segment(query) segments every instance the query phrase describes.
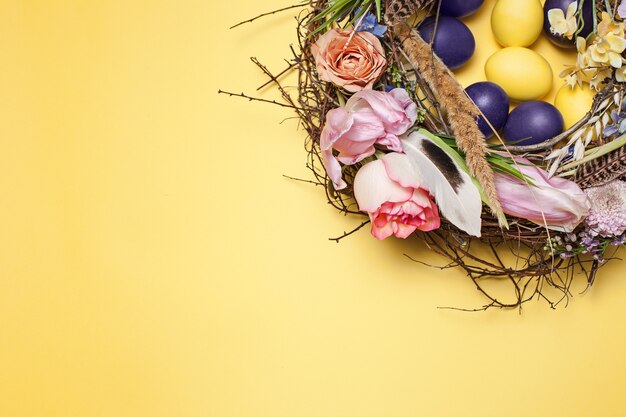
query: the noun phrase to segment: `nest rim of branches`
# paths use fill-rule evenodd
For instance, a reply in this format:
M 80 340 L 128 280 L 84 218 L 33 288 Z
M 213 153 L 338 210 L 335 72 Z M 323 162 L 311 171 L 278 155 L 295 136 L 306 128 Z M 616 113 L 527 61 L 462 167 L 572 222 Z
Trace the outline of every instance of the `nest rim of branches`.
M 571 288 L 575 275 L 584 274 L 589 288 L 594 281 L 597 273 L 606 262 L 579 257 L 562 259 L 549 248 L 552 231 L 526 220 L 507 216 L 510 225 L 509 229 L 502 229 L 498 220 L 487 207 L 483 207 L 482 238 L 472 238 L 442 218 L 441 228 L 435 231 L 415 233 L 430 249 L 449 260 L 448 264 L 436 268 L 461 267 L 487 301 L 482 307 L 465 311 L 482 311 L 493 308 L 520 309 L 527 302 L 538 299 L 546 301 L 551 308 L 568 301 L 572 295 Z M 279 91 L 285 101 L 298 114 L 300 126 L 306 131 L 305 147 L 307 154 L 307 167 L 314 178 L 307 181 L 323 188 L 329 204 L 344 214 L 364 217 L 364 221 L 355 229 L 331 240 L 339 241 L 368 225 L 367 214 L 359 211 L 351 187 L 356 172 L 368 160 L 344 168 L 343 175 L 348 187 L 340 192 L 334 189 L 321 163 L 320 137 L 327 111 L 342 105 L 337 98 L 338 88 L 320 79 L 311 47 L 317 38 L 318 34 L 311 35 L 320 26 L 311 19 L 323 11 L 329 0 L 309 0 L 307 4 L 287 8 L 309 6 L 297 16 L 297 44 L 291 47 L 293 58 L 291 68 L 297 71 L 297 98 L 293 97 L 278 79 L 281 74 L 275 75 L 259 62 L 255 62 Z M 403 87 L 418 105 L 422 117 L 421 126 L 432 132 L 450 135 L 449 125 L 432 90 L 420 75 L 419 71 L 408 62 L 400 41 L 389 30 L 382 40 L 390 64 L 378 84 Z M 596 95 L 591 111 L 578 123 L 560 135 L 544 143 L 550 145 L 561 142 L 586 124 L 613 93 L 614 83 L 608 83 L 606 87 Z M 511 282 L 513 298 L 506 302 L 489 292 L 487 282 L 494 279 L 503 279 Z M 550 148 L 509 146 L 508 150 L 535 160 L 544 158 Z M 494 256 L 488 260 L 475 254 L 472 247 L 477 240 Z M 503 247 L 517 258 L 514 266 L 509 265 L 498 256 Z M 557 296 L 549 295 L 546 288 L 556 291 Z M 427 1 L 428 7 L 433 8 L 435 3 Z M 602 7 L 598 7 L 597 12 L 603 12 Z M 504 149 L 501 145 L 493 149 Z

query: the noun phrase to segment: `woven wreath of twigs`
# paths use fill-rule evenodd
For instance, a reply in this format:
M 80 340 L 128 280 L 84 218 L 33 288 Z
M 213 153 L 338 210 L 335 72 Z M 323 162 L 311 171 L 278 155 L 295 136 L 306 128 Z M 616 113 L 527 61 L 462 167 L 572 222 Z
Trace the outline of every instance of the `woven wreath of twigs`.
M 402 87 L 417 106 L 420 114 L 413 130 L 423 129 L 455 142 L 459 152 L 465 158 L 469 171 L 478 181 L 487 195 L 483 199 L 481 238 L 475 238 L 460 230 L 442 215 L 440 228 L 426 232 L 417 231 L 412 234 L 449 262 L 435 268 L 463 268 L 478 290 L 488 300 L 483 306 L 467 311 L 481 311 L 491 308 L 517 308 L 534 299 L 544 300 L 551 308 L 568 301 L 573 294 L 572 285 L 576 276 L 585 276 L 589 287 L 594 283 L 598 270 L 614 257 L 618 247 L 624 243 L 623 233 L 612 237 L 589 235 L 589 228 L 581 226 L 569 233 L 550 229 L 539 223 L 508 215 L 504 218 L 509 227 L 504 227 L 495 188 L 490 190 L 493 172 L 485 162 L 486 149 L 482 135 L 476 143 L 476 117 L 481 114 L 464 93 L 452 74 L 433 53 L 432 48 L 417 35 L 410 17 L 421 11 L 437 16 L 439 3 L 431 0 L 391 0 L 380 4 L 388 29 L 381 39 L 387 62 L 386 70 L 376 82 L 376 88 Z M 356 174 L 370 159 L 344 165 L 341 174 L 346 187 L 338 190 L 326 171 L 320 141 L 329 111 L 343 106 L 350 93 L 320 77 L 313 49 L 321 34 L 325 20 L 317 18 L 333 4 L 327 0 L 312 0 L 304 5 L 295 5 L 285 9 L 305 6 L 298 18 L 297 45 L 291 47 L 293 58 L 288 69 L 276 75 L 256 60 L 252 59 L 280 92 L 286 103 L 274 103 L 293 108 L 307 134 L 305 146 L 308 155 L 307 166 L 313 176 L 309 182 L 324 188 L 329 203 L 342 213 L 363 217 L 364 221 L 355 229 L 333 239 L 338 242 L 371 223 L 355 199 L 353 184 Z M 555 175 L 575 180 L 583 189 L 607 184 L 626 175 L 625 124 L 621 125 L 624 84 L 615 80 L 613 72 L 596 71 L 593 75 L 584 68 L 572 68 L 569 75 L 571 82 L 592 81 L 598 90 L 589 113 L 567 131 L 539 145 L 517 146 L 493 145 L 491 149 L 522 156 Z M 291 95 L 281 81 L 282 75 L 291 70 L 297 71 L 297 94 Z M 365 16 L 351 8 L 343 16 L 334 17 L 343 24 L 352 18 L 352 26 Z M 352 1 L 374 13 L 376 0 Z M 598 2 L 596 10 L 600 22 L 606 7 Z M 252 98 L 243 94 L 228 94 Z

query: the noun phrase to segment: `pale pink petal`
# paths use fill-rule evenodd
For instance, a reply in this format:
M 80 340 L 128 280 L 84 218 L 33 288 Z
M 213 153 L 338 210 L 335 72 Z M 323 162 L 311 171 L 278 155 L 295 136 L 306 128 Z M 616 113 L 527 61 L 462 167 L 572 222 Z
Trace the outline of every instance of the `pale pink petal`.
M 322 162 L 327 173 L 327 174 L 333 183 L 335 189 L 340 190 L 346 188 L 347 186 L 346 182 L 343 180 L 342 175 L 341 167 L 338 161 L 333 155 L 332 150 L 326 150 L 322 152 Z
M 389 237 L 394 233 L 392 224 L 384 220 L 380 222 L 377 213 L 370 213 L 371 227 L 371 233 L 375 238 L 379 240 L 383 240 Z
M 429 208 L 434 205 L 432 199 L 429 194 L 424 188 L 418 188 L 414 190 L 411 199 L 414 203 L 423 208 Z
M 437 209 L 434 209 L 433 213 L 425 212 L 426 221 L 421 225 L 416 228 L 419 230 L 425 232 L 427 232 L 438 229 L 440 226 L 440 218 Z
M 405 239 L 409 237 L 418 228 L 414 225 L 406 224 L 396 222 L 395 224 L 397 228 L 395 232 L 395 236 L 399 238 Z
M 385 155 L 380 159 L 383 163 L 385 167 L 386 173 L 389 177 L 391 179 L 399 184 L 403 187 L 419 188 L 422 187 L 422 179 L 419 173 L 412 164 L 408 157 L 404 154 L 398 153 L 390 153 Z
M 574 182 L 558 177 L 549 178 L 545 171 L 532 165 L 529 161 L 522 158 L 517 158 L 519 170 L 529 177 L 535 186 L 531 186 L 511 176 L 497 173 L 495 177 L 498 196 L 505 213 L 514 216 L 526 219 L 540 225 L 546 225 L 552 228 L 569 232 L 573 231 L 588 214 L 590 205 L 586 195 Z
M 345 137 L 337 141 L 334 148 L 340 152 L 340 156 L 350 159 L 351 158 L 357 157 L 362 154 L 366 154 L 370 155 L 374 153 L 375 150 L 374 147 L 375 140 L 364 142 L 359 142 L 351 141 Z
M 346 165 L 351 165 L 355 164 L 368 157 L 373 155 L 375 153 L 375 149 L 372 145 L 371 147 L 364 151 L 360 153 L 349 153 L 345 155 L 341 153 L 337 156 L 337 160 Z
M 353 115 L 349 113 L 343 108 L 337 108 L 329 111 L 326 116 L 326 122 L 320 136 L 320 146 L 323 151 L 331 149 L 337 140 L 339 140 L 344 134 L 350 130 L 354 122 Z
M 372 213 L 376 212 L 385 202 L 402 202 L 408 200 L 413 193 L 413 189 L 408 189 L 403 187 L 389 178 L 386 171 L 384 163 L 380 160 L 376 160 L 365 165 L 357 172 L 354 182 L 354 193 L 360 210 Z
M 418 109 L 416 104 L 410 97 L 405 89 L 400 88 L 396 88 L 389 92 L 400 104 L 409 120 L 412 126 L 416 122 L 418 115 Z
M 414 201 L 421 206 L 424 207 L 423 212 L 425 219 L 424 223 L 417 228 L 420 230 L 426 232 L 440 228 L 440 218 L 438 209 L 436 205 L 428 193 L 425 190 L 421 189 L 419 190 L 415 190 L 411 200 Z
M 365 90 L 355 94 L 356 98 L 364 100 L 368 103 L 374 112 L 381 120 L 387 132 L 397 135 L 405 133 L 415 122 L 417 113 L 415 108 L 415 118 L 411 120 L 402 103 L 389 93 L 377 91 Z M 409 111 L 413 112 L 412 107 Z M 398 95 L 401 93 L 395 93 Z
M 350 113 L 353 119 L 353 122 L 350 130 L 345 133 L 346 137 L 355 141 L 365 141 L 376 140 L 386 135 L 385 129 L 382 123 L 375 113 L 369 108 L 357 110 Z
M 402 152 L 403 150 L 402 144 L 400 140 L 396 135 L 392 134 L 386 134 L 385 138 L 377 139 L 376 144 L 384 146 L 389 150 L 395 152 Z

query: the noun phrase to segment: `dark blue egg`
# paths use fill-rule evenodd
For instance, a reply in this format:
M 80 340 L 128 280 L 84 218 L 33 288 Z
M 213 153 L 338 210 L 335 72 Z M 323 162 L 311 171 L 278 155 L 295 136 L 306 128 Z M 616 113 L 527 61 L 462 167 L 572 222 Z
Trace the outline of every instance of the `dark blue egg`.
M 465 17 L 473 13 L 481 7 L 484 1 L 485 0 L 441 0 L 440 13 L 444 15 L 458 18 Z
M 504 126 L 508 118 L 509 108 L 509 98 L 503 89 L 493 82 L 478 82 L 467 87 L 465 91 L 481 111 L 486 118 L 496 131 L 501 130 Z M 477 123 L 480 130 L 486 138 L 491 137 L 494 133 L 492 129 L 486 121 L 484 117 L 480 116 Z
M 439 16 L 439 20 L 437 26 L 437 31 L 434 37 L 433 48 L 437 56 L 451 69 L 457 69 L 466 63 L 473 55 L 475 48 L 475 41 L 471 31 L 466 25 L 457 19 L 446 16 Z M 429 44 L 433 36 L 436 20 L 434 16 L 430 16 L 424 20 L 418 29 L 421 37 Z
M 543 142 L 556 136 L 563 132 L 564 128 L 564 120 L 559 110 L 551 104 L 541 101 L 529 101 L 521 104 L 511 112 L 505 125 L 503 132 L 505 139 L 513 144 L 522 146 L 538 144 Z
M 563 48 L 574 48 L 576 40 L 575 36 L 570 39 L 564 36 L 553 34 L 550 30 L 550 24 L 548 16 L 548 10 L 559 8 L 566 14 L 568 6 L 576 0 L 546 0 L 544 7 L 544 19 L 543 30 L 547 37 L 551 41 L 556 45 Z M 582 8 L 584 24 L 582 30 L 577 36 L 586 37 L 593 31 L 593 2 L 589 0 L 578 0 L 578 11 L 577 16 L 580 11 L 581 3 L 584 1 Z

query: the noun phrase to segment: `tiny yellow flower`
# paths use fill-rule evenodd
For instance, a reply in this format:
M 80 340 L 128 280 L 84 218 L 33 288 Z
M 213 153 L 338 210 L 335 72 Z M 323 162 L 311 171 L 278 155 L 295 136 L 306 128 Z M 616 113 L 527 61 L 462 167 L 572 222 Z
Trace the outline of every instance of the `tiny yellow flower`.
M 576 87 L 576 85 L 582 86 L 582 81 L 579 76 L 578 77 L 575 71 L 563 74 L 560 76 L 564 76 L 565 82 L 565 84 L 572 88 L 572 89 Z
M 591 88 L 596 89 L 594 90 L 599 91 L 603 88 L 605 79 L 612 77 L 612 71 L 607 68 L 596 71 L 594 76 L 589 83 Z
M 618 36 L 612 33 L 608 33 L 605 37 L 598 38 L 589 48 L 591 58 L 598 63 L 605 64 L 609 64 L 615 68 L 621 68 L 623 61 L 621 54 L 626 48 L 626 39 Z
M 626 27 L 624 23 L 613 20 L 610 15 L 606 12 L 602 12 L 602 19 L 598 26 L 598 34 L 600 37 L 604 37 L 611 33 L 615 35 L 624 38 L 624 31 Z

